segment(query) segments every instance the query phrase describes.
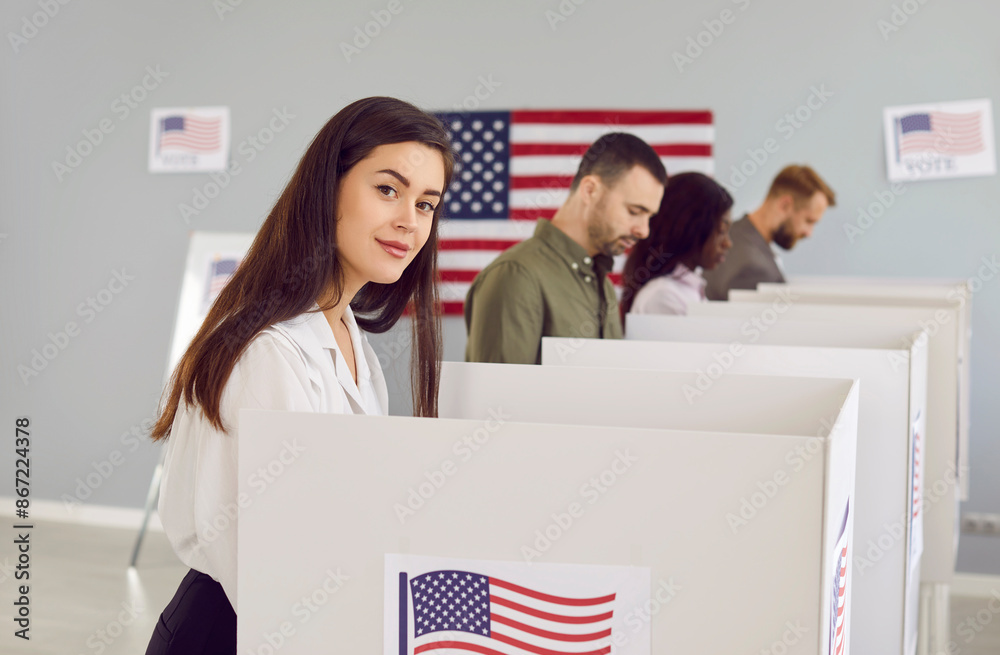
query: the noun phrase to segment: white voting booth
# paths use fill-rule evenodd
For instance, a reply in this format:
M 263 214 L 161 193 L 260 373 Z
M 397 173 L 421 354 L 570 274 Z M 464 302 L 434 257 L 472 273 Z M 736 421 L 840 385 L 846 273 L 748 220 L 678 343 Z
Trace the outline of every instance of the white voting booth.
M 695 374 L 660 371 L 485 364 L 443 363 L 439 415 L 467 419 L 481 418 L 499 406 L 517 422 L 598 426 L 661 429 L 641 449 L 651 453 L 648 477 L 624 477 L 594 508 L 594 516 L 616 516 L 614 525 L 589 524 L 587 532 L 567 534 L 552 550 L 552 557 L 571 561 L 589 551 L 585 542 L 599 534 L 631 552 L 631 562 L 653 567 L 653 580 L 670 575 L 685 589 L 651 621 L 653 652 L 751 652 L 769 648 L 785 634 L 788 620 L 800 621 L 810 636 L 779 647 L 789 653 L 829 653 L 830 591 L 837 561 L 831 553 L 852 540 L 853 502 L 857 385 L 847 380 L 728 375 L 718 380 L 712 394 L 691 405 L 685 398 L 684 386 L 696 384 Z M 547 513 L 561 506 L 540 489 L 536 495 L 535 524 L 545 525 Z M 850 550 L 841 562 L 846 580 L 853 580 Z M 579 469 L 569 476 L 580 485 L 597 469 L 588 474 Z M 851 604 L 845 595 L 844 623 L 849 627 Z M 793 412 L 775 399 L 793 398 Z M 758 521 L 773 508 L 763 531 Z M 573 447 L 582 451 L 591 447 L 581 440 Z M 843 653 L 850 641 L 846 627 Z
M 946 646 L 949 635 L 949 586 L 953 575 L 957 550 L 961 468 L 958 456 L 959 392 L 959 320 L 939 307 L 889 307 L 862 305 L 805 304 L 805 300 L 789 297 L 786 291 L 781 298 L 763 303 L 735 302 L 709 302 L 690 307 L 691 316 L 733 318 L 742 320 L 740 334 L 751 339 L 772 332 L 786 320 L 801 320 L 831 324 L 844 331 L 849 326 L 890 326 L 909 331 L 924 329 L 928 332 L 928 398 L 927 402 L 924 501 L 924 551 L 921 564 L 921 651 L 926 646 L 932 650 Z M 650 319 L 628 316 L 627 326 L 640 324 Z M 630 333 L 628 337 L 648 339 L 650 335 L 642 336 Z
M 634 368 L 698 372 L 698 385 L 687 390 L 692 403 L 713 392 L 714 381 L 726 373 L 859 378 L 860 384 L 854 531 L 855 548 L 851 640 L 854 651 L 902 655 L 916 653 L 920 562 L 922 547 L 922 515 L 913 503 L 915 483 L 920 481 L 921 459 L 916 456 L 926 414 L 926 342 L 909 335 L 912 346 L 901 350 L 898 332 L 883 338 L 885 348 L 847 348 L 740 344 L 728 338 L 720 343 L 544 338 L 542 342 L 542 365 Z M 796 327 L 811 336 L 815 324 L 797 322 Z
M 692 307 L 692 314 L 698 316 L 735 317 L 757 323 L 764 329 L 772 318 L 776 324 L 786 319 L 830 322 L 842 326 L 846 324 L 889 324 L 914 331 L 933 324 L 938 330 L 932 334 L 928 328 L 928 390 L 925 474 L 927 483 L 924 490 L 937 483 L 948 485 L 947 496 L 926 507 L 925 522 L 925 549 L 922 564 L 922 583 L 927 584 L 950 584 L 957 554 L 959 485 L 956 481 L 962 474 L 958 457 L 957 427 L 959 420 L 958 383 L 959 323 L 955 320 L 938 320 L 942 315 L 934 316 L 941 309 L 933 307 L 886 307 L 862 305 L 837 305 L 805 304 L 806 300 L 777 300 L 769 302 L 707 302 Z M 783 312 L 775 310 L 776 305 L 785 308 Z
M 858 391 L 853 380 L 728 376 L 702 406 L 688 406 L 679 389 L 691 374 L 444 363 L 441 414 L 464 414 L 465 419 L 428 419 L 256 411 L 241 411 L 238 607 L 239 653 L 383 652 L 410 652 L 389 627 L 394 609 L 385 556 L 399 554 L 517 563 L 529 570 L 549 565 L 603 565 L 648 570 L 650 586 L 645 604 L 615 607 L 611 642 L 615 653 L 754 652 L 779 644 L 786 653 L 830 653 L 843 593 L 839 627 L 849 645 L 852 501 Z M 800 411 L 774 416 L 774 407 L 754 400 L 755 393 L 792 397 Z M 616 374 L 628 379 L 645 393 L 613 393 Z M 606 424 L 617 415 L 635 428 Z M 595 385 L 588 372 L 610 386 Z M 563 652 L 580 652 L 566 643 Z
M 772 301 L 785 290 L 791 291 L 810 304 L 867 305 L 904 307 L 908 306 L 933 307 L 947 313 L 939 314 L 935 310 L 933 322 L 929 324 L 929 332 L 935 324 L 944 324 L 954 321 L 958 344 L 959 390 L 958 439 L 959 487 L 962 500 L 968 500 L 969 486 L 968 472 L 969 468 L 968 452 L 971 399 L 971 374 L 972 296 L 976 289 L 966 280 L 917 280 L 911 281 L 876 278 L 868 280 L 855 278 L 798 278 L 788 285 L 763 283 L 756 291 L 730 290 L 730 299 L 739 302 Z
M 903 306 L 911 299 L 942 301 L 958 304 L 962 310 L 959 319 L 963 353 L 968 355 L 972 331 L 972 297 L 978 290 L 973 279 L 940 279 L 831 276 L 794 276 L 785 284 L 762 283 L 757 286 L 759 291 L 773 292 L 788 286 L 812 295 L 858 299 L 853 304 L 873 304 L 889 306 Z M 744 290 L 731 290 L 731 294 L 742 294 Z

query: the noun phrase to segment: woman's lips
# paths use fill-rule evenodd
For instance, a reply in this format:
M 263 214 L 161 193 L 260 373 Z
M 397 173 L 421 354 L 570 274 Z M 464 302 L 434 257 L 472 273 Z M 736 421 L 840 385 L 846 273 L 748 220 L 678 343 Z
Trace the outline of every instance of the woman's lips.
M 402 259 L 406 257 L 410 247 L 399 242 L 393 241 L 384 241 L 377 239 L 376 240 L 385 251 L 396 258 Z

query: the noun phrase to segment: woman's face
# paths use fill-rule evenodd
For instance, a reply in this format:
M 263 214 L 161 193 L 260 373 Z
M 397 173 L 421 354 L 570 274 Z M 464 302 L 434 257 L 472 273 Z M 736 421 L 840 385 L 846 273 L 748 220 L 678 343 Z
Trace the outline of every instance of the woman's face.
M 701 254 L 700 260 L 698 264 L 703 270 L 710 270 L 714 268 L 724 260 L 726 253 L 732 245 L 729 235 L 729 230 L 731 223 L 731 211 L 727 210 L 721 218 L 718 225 L 704 245 Z
M 366 157 L 349 170 L 340 182 L 336 231 L 339 258 L 343 268 L 347 287 L 358 289 L 368 282 L 387 284 L 395 283 L 429 238 L 435 209 L 442 200 L 445 175 L 443 157 L 438 150 L 417 142 L 404 142 L 378 146 Z

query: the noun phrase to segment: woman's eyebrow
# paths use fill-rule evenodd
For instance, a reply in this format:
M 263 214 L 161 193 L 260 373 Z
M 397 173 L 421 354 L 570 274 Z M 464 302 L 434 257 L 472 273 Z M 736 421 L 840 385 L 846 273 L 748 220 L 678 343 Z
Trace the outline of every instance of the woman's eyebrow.
M 383 169 L 376 172 L 381 173 L 385 173 L 390 175 L 394 177 L 400 181 L 405 187 L 410 188 L 410 181 L 404 176 L 398 172 L 394 170 L 390 169 Z
M 383 169 L 376 172 L 389 174 L 399 180 L 405 187 L 410 188 L 410 181 L 404 176 L 395 170 L 389 169 Z M 442 196 L 442 192 L 432 189 L 428 189 L 424 191 L 424 195 L 430 195 L 438 197 Z

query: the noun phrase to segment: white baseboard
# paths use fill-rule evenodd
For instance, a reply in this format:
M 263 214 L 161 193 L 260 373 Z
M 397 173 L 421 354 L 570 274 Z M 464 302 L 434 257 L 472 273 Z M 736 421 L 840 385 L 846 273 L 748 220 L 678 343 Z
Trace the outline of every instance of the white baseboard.
M 953 577 L 950 587 L 950 596 L 977 597 L 989 597 L 995 594 L 1000 595 L 1000 576 L 965 573 L 956 573 Z
M 30 504 L 30 516 L 26 523 L 37 521 L 52 521 L 95 526 L 139 530 L 145 510 L 137 508 L 125 508 L 84 503 L 70 504 L 59 501 L 32 500 Z M 0 516 L 15 518 L 15 497 L 0 496 Z M 149 520 L 147 531 L 163 532 L 163 528 L 155 509 Z

